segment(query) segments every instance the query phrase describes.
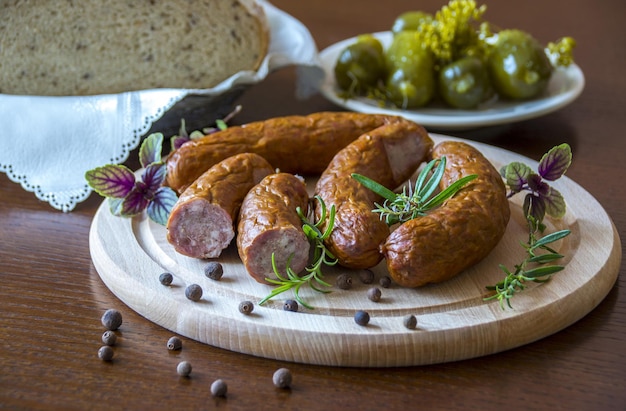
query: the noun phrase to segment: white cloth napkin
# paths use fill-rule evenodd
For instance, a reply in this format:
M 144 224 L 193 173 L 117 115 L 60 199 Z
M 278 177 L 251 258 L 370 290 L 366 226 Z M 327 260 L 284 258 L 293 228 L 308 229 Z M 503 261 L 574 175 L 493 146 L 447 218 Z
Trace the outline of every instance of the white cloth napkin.
M 26 190 L 34 193 L 40 200 L 48 202 L 54 208 L 67 212 L 75 208 L 76 204 L 86 199 L 92 191 L 84 177 L 86 171 L 110 163 L 122 163 L 128 158 L 129 152 L 138 146 L 141 138 L 164 113 L 177 102 L 189 94 L 219 95 L 240 84 L 253 84 L 262 81 L 271 71 L 284 66 L 298 65 L 297 97 L 306 97 L 315 91 L 323 76 L 323 71 L 319 63 L 316 44 L 307 28 L 299 21 L 265 1 L 261 0 L 270 25 L 270 43 L 268 53 L 261 66 L 256 72 L 240 72 L 211 89 L 196 90 L 180 89 L 159 89 L 108 95 L 76 97 L 17 96 L 0 94 L 0 170 Z

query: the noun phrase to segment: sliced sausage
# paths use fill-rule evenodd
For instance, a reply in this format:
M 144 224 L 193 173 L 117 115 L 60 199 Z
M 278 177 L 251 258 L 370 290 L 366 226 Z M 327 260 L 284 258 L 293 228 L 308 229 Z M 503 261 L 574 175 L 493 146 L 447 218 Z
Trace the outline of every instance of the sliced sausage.
M 433 143 L 424 128 L 408 120 L 400 120 L 379 127 L 363 135 L 337 153 L 319 179 L 315 191 L 323 200 L 327 208 L 335 205 L 336 213 L 333 231 L 326 243 L 327 248 L 336 256 L 341 265 L 350 268 L 369 268 L 381 261 L 382 255 L 379 250 L 379 246 L 389 234 L 389 229 L 380 216 L 372 211 L 376 202 L 380 202 L 381 198 L 351 177 L 352 173 L 362 174 L 391 189 L 400 185 L 412 175 L 427 156 L 432 148 Z M 319 220 L 321 209 L 319 203 L 316 207 L 316 215 Z
M 207 169 L 216 163 L 232 155 L 244 152 L 252 152 L 261 155 L 280 171 L 303 175 L 320 174 L 325 168 L 336 153 L 364 133 L 385 124 L 405 121 L 401 118 L 393 116 L 338 112 L 322 112 L 304 116 L 293 116 L 279 117 L 238 126 L 233 126 L 223 130 L 186 143 L 167 157 L 167 185 L 180 193 Z
M 242 205 L 239 217 L 237 243 L 239 255 L 249 274 L 257 281 L 261 283 L 266 283 L 265 278 L 275 278 L 271 260 L 272 253 L 274 253 L 276 266 L 283 275 L 288 264 L 295 273 L 301 272 L 308 264 L 310 244 L 302 229 L 302 222 L 296 210 L 299 206 L 302 211 L 303 215 L 307 215 L 309 198 L 303 179 L 288 173 L 278 173 L 267 176 L 246 195 Z
M 510 217 L 510 210 L 502 177 L 489 161 L 476 149 L 468 144 L 449 141 L 438 144 L 431 153 L 433 158 L 446 157 L 446 170 L 439 187 L 443 189 L 462 177 L 477 173 L 477 178 L 468 183 L 464 188 L 440 207 L 426 216 L 407 221 L 394 230 L 382 245 L 381 250 L 385 257 L 388 270 L 392 278 L 399 284 L 406 287 L 416 287 L 431 283 L 437 283 L 451 278 L 486 257 L 503 236 Z
M 249 190 L 266 176 L 274 172 L 273 166 L 258 154 L 243 153 L 228 158 L 214 165 L 193 182 L 180 196 L 169 217 L 167 225 L 167 239 L 179 253 L 196 258 L 217 258 L 231 242 L 235 235 L 234 226 L 242 201 Z

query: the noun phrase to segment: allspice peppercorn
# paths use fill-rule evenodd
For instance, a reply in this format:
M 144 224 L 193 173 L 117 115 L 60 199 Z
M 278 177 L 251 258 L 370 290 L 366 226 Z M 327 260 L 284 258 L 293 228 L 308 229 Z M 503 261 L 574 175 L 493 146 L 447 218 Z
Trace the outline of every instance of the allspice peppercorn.
M 226 396 L 227 392 L 227 384 L 221 379 L 217 379 L 212 383 L 210 388 L 211 394 L 212 396 L 217 397 L 222 397 Z
M 289 388 L 292 382 L 292 375 L 290 370 L 286 368 L 280 368 L 274 372 L 272 380 L 274 385 L 278 388 Z
M 388 288 L 391 284 L 391 278 L 388 276 L 384 276 L 380 278 L 379 283 L 383 288 Z
M 159 279 L 160 283 L 165 286 L 170 286 L 173 281 L 173 276 L 171 273 L 167 272 L 160 274 Z
M 204 271 L 205 272 L 205 276 L 211 279 L 216 281 L 220 280 L 223 274 L 223 267 L 221 263 L 214 261 L 212 261 L 206 264 Z
M 177 366 L 177 372 L 180 376 L 187 377 L 189 376 L 192 370 L 192 367 L 190 362 L 186 361 L 181 361 Z
M 411 330 L 416 328 L 417 324 L 417 319 L 414 315 L 410 314 L 406 315 L 403 319 L 403 323 L 406 328 Z
M 117 335 L 112 331 L 108 330 L 104 332 L 102 336 L 102 343 L 108 346 L 112 346 L 115 345 L 117 339 Z
M 254 309 L 254 304 L 250 301 L 242 301 L 239 305 L 238 310 L 243 314 L 249 315 Z
M 355 313 L 354 319 L 357 324 L 362 326 L 366 326 L 369 323 L 370 319 L 370 314 L 365 311 L 360 310 Z
M 167 340 L 167 349 L 171 351 L 180 350 L 182 349 L 182 340 L 179 338 L 175 336 L 172 337 Z
M 284 310 L 287 311 L 297 312 L 299 307 L 297 302 L 295 300 L 289 299 L 285 301 L 283 307 Z
M 374 302 L 378 302 L 380 299 L 382 294 L 380 289 L 376 287 L 372 287 L 368 290 L 367 294 L 368 298 L 369 299 Z
M 196 284 L 190 284 L 185 290 L 185 296 L 190 300 L 195 302 L 199 301 L 202 297 L 203 293 L 203 291 L 200 285 Z
M 98 356 L 101 360 L 106 361 L 110 361 L 112 360 L 114 355 L 114 351 L 110 346 L 106 345 L 99 347 L 98 354 Z
M 346 290 L 351 288 L 352 286 L 352 278 L 349 274 L 343 273 L 338 276 L 336 280 L 336 284 L 338 288 Z
M 121 326 L 122 322 L 122 316 L 120 312 L 114 309 L 106 310 L 101 319 L 103 326 L 108 330 L 115 331 Z
M 364 284 L 369 284 L 373 283 L 375 276 L 374 272 L 372 270 L 368 269 L 364 269 L 364 270 L 359 271 L 359 277 L 360 281 Z

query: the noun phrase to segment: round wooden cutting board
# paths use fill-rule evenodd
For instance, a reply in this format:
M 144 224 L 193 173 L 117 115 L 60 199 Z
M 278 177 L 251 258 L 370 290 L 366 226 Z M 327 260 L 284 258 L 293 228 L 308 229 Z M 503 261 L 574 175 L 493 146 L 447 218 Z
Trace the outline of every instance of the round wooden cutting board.
M 410 366 L 454 361 L 482 356 L 514 348 L 550 335 L 570 325 L 587 314 L 603 300 L 616 281 L 621 261 L 621 243 L 615 227 L 603 208 L 591 195 L 566 176 L 552 185 L 565 196 L 568 210 L 564 219 L 548 222 L 548 232 L 568 228 L 572 234 L 553 246 L 564 255 L 565 268 L 545 284 L 533 284 L 512 299 L 512 308 L 503 309 L 497 301 L 483 301 L 488 292 L 485 287 L 503 279 L 500 263 L 512 269 L 526 256 L 520 243 L 527 240 L 527 230 L 521 209 L 522 193 L 510 200 L 512 215 L 504 238 L 485 260 L 446 283 L 414 289 L 405 289 L 393 284 L 388 288 L 383 288 L 380 302 L 369 301 L 367 292 L 387 272 L 384 263 L 374 268 L 376 282 L 369 285 L 359 281 L 359 272 L 339 268 L 325 270 L 325 280 L 332 284 L 339 273 L 346 272 L 353 275 L 353 287 L 346 291 L 333 286 L 330 293 L 320 293 L 303 287 L 300 295 L 315 309 L 292 312 L 283 310 L 283 300 L 294 297 L 290 290 L 261 306 L 257 303 L 271 292 L 272 286 L 259 284 L 248 275 L 240 261 L 234 244 L 218 259 L 224 266 L 224 275 L 218 282 L 204 276 L 206 261 L 189 258 L 176 253 L 166 239 L 166 229 L 152 222 L 144 215 L 130 219 L 111 216 L 106 200 L 95 214 L 90 233 L 90 246 L 93 263 L 104 283 L 119 299 L 145 318 L 178 334 L 221 348 L 267 358 L 304 363 L 335 366 L 373 367 Z M 516 154 L 480 143 L 465 141 L 480 150 L 498 168 L 513 161 L 524 162 L 536 170 L 537 162 Z M 192 302 L 185 297 L 185 287 L 193 283 L 199 284 L 205 293 L 200 301 Z M 366 310 L 372 318 L 367 326 L 356 325 L 354 315 L 357 310 Z M 252 315 L 242 315 L 237 308 L 242 300 L 251 300 L 256 304 Z M 419 323 L 414 331 L 404 327 L 403 318 L 409 314 L 415 315 Z M 171 286 L 162 286 L 158 276 L 166 270 L 175 276 Z M 435 142 L 458 139 L 433 134 Z

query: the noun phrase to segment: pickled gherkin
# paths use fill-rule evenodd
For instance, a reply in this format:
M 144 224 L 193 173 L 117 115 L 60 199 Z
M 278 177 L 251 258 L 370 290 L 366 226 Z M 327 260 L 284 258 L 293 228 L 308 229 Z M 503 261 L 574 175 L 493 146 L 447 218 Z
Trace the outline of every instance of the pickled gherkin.
M 335 66 L 335 79 L 343 97 L 365 96 L 377 100 L 380 104 L 402 109 L 415 109 L 431 104 L 443 104 L 448 107 L 462 109 L 480 109 L 482 103 L 496 99 L 513 100 L 525 100 L 539 97 L 546 89 L 556 67 L 566 67 L 573 62 L 574 39 L 565 37 L 544 47 L 529 33 L 516 29 L 493 30 L 494 25 L 482 19 L 487 9 L 485 5 L 479 5 L 473 0 L 451 0 L 433 15 L 420 10 L 409 10 L 399 15 L 390 26 L 392 37 L 386 49 L 372 34 L 364 34 L 340 53 Z

